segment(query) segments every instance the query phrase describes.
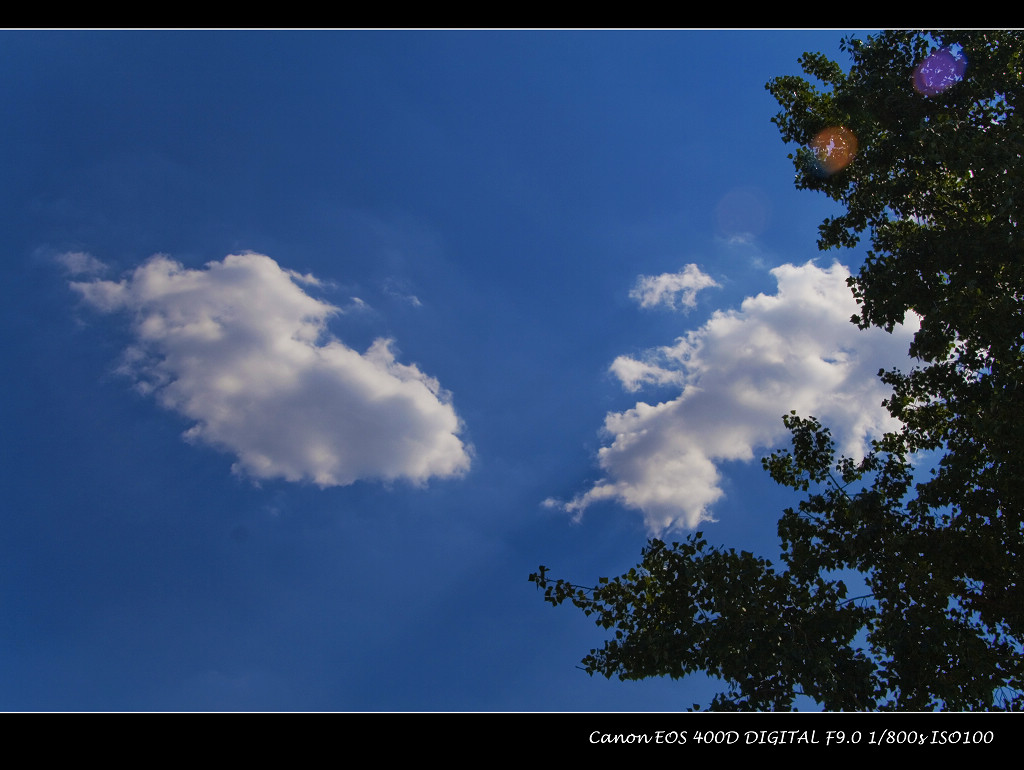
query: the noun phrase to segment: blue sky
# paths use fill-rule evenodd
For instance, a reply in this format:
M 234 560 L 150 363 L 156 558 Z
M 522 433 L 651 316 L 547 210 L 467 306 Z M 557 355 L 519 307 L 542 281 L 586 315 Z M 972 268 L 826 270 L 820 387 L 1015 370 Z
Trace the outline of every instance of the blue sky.
M 589 677 L 575 665 L 603 636 L 573 608 L 552 609 L 526 578 L 540 564 L 583 583 L 627 570 L 651 534 L 678 539 L 699 526 L 711 543 L 777 556 L 775 520 L 793 498 L 772 484 L 757 460 L 787 440 L 780 417 L 791 409 L 823 418 L 852 453 L 886 424 L 874 371 L 904 361 L 908 333 L 857 333 L 843 278 L 863 260 L 862 250 L 819 255 L 815 229 L 832 204 L 793 187 L 793 169 L 770 118 L 778 110 L 763 85 L 772 76 L 798 73 L 797 56 L 810 49 L 839 58 L 840 31 L 508 32 L 27 32 L 0 32 L 4 233 L 3 514 L 0 566 L 0 708 L 10 710 L 675 710 L 708 700 L 715 690 L 703 678 L 625 683 Z

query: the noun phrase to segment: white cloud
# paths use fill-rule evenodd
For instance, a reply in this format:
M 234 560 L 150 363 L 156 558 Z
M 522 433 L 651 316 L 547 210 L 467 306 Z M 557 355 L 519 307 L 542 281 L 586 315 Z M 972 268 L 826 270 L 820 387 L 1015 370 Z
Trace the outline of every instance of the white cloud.
M 826 271 L 809 262 L 802 266 L 785 265 L 774 269 L 778 293 L 747 298 L 738 310 L 716 312 L 704 326 L 676 340 L 675 344 L 651 350 L 642 360 L 620 356 L 610 368 L 627 390 L 636 391 L 642 384 L 677 385 L 683 389 L 678 398 L 653 405 L 639 401 L 632 410 L 607 414 L 603 430 L 612 443 L 599 450 L 599 462 L 605 477 L 568 503 L 550 502 L 580 517 L 590 504 L 609 499 L 641 512 L 651 534 L 695 527 L 711 519 L 710 508 L 723 494 L 718 462 L 730 460 L 752 460 L 757 452 L 781 445 L 788 438 L 780 417 L 793 408 L 802 416 L 815 415 L 831 428 L 840 450 L 855 457 L 864 454 L 867 440 L 896 425 L 880 404 L 888 394 L 876 376 L 879 369 L 908 364 L 907 350 L 919 319 L 911 318 L 891 335 L 877 329 L 860 331 L 849 319 L 858 309 L 846 282 L 849 270 L 837 263 Z
M 64 266 L 68 273 L 74 275 L 99 275 L 106 271 L 107 265 L 88 253 L 82 252 L 67 252 L 56 256 L 57 261 Z
M 652 307 L 662 304 L 674 309 L 681 308 L 689 309 L 695 306 L 697 292 L 704 288 L 719 286 L 711 277 L 701 272 L 695 264 L 687 264 L 680 272 L 663 274 L 655 276 L 639 276 L 636 283 L 629 296 L 639 302 L 642 307 Z
M 461 425 L 447 392 L 415 366 L 397 363 L 388 339 L 377 339 L 364 354 L 357 353 L 327 332 L 327 320 L 340 309 L 306 294 L 299 284 L 320 285 L 315 277 L 285 270 L 267 255 L 233 254 L 200 270 L 187 269 L 165 256 L 154 256 L 123 281 L 74 282 L 70 284 L 95 310 L 132 312 L 136 342 L 125 354 L 122 370 L 133 377 L 142 392 L 153 394 L 160 404 L 194 421 L 184 436 L 236 455 L 235 471 L 256 479 L 309 480 L 322 487 L 350 484 L 359 479 L 408 480 L 421 484 L 431 477 L 457 477 L 470 467 L 469 449 L 459 437 Z
M 408 291 L 405 282 L 401 282 L 394 279 L 388 279 L 383 286 L 384 293 L 414 307 L 418 308 L 423 306 L 422 301 L 414 294 Z

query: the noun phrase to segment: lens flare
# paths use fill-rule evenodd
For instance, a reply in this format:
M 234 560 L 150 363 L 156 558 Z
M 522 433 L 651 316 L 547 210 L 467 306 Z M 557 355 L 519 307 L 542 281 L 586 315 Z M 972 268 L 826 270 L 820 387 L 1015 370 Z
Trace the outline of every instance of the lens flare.
M 966 69 L 967 62 L 958 46 L 938 50 L 929 55 L 915 68 L 913 79 L 915 89 L 924 96 L 929 97 L 934 96 L 944 91 L 962 79 Z
M 857 150 L 857 141 L 853 132 L 842 126 L 823 129 L 814 138 L 811 143 L 811 148 L 814 153 L 819 170 L 826 175 L 831 175 L 841 170 L 853 160 Z
M 769 216 L 770 200 L 760 188 L 750 186 L 733 188 L 720 199 L 715 209 L 715 215 L 718 233 L 726 238 L 731 243 L 750 242 L 764 230 Z

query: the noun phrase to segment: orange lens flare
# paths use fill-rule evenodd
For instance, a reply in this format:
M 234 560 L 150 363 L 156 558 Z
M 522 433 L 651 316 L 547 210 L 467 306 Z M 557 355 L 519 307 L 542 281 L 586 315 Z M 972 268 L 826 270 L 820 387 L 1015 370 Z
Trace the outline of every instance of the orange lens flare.
M 839 171 L 852 161 L 857 151 L 857 140 L 852 131 L 843 127 L 829 127 L 819 132 L 810 143 L 820 169 L 825 174 L 830 175 Z

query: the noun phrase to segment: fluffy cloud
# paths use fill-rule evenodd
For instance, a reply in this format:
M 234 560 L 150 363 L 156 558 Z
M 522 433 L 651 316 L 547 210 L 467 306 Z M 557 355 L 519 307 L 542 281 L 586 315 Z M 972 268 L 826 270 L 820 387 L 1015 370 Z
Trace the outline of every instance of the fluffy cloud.
M 655 276 L 639 276 L 629 296 L 638 301 L 642 307 L 652 307 L 663 304 L 671 308 L 691 308 L 695 306 L 697 292 L 704 288 L 719 286 L 711 277 L 701 272 L 695 264 L 688 264 L 682 271 L 675 273 L 667 273 Z
M 70 283 L 89 305 L 101 312 L 131 312 L 136 341 L 125 353 L 122 370 L 134 378 L 139 389 L 195 423 L 184 434 L 188 440 L 206 443 L 237 456 L 232 470 L 256 479 L 310 480 L 321 487 L 347 485 L 359 479 L 410 480 L 419 484 L 430 478 L 462 475 L 470 465 L 469 451 L 459 437 L 461 425 L 446 391 L 414 365 L 398 364 L 387 339 L 378 339 L 362 354 L 327 333 L 327 320 L 341 310 L 306 293 L 301 285 L 319 285 L 317 278 L 282 269 L 273 259 L 258 253 L 234 254 L 194 271 L 164 256 L 155 256 L 119 282 L 97 280 Z
M 651 534 L 695 527 L 711 519 L 710 506 L 723 496 L 718 461 L 754 459 L 755 453 L 781 444 L 787 437 L 780 416 L 793 408 L 803 416 L 814 415 L 830 427 L 841 451 L 860 457 L 870 438 L 896 425 L 880 404 L 888 394 L 876 377 L 878 369 L 907 365 L 907 351 L 919 319 L 911 318 L 891 335 L 879 329 L 860 331 L 848 320 L 858 309 L 846 282 L 849 271 L 839 263 L 822 270 L 810 262 L 802 266 L 785 265 L 772 270 L 779 287 L 776 294 L 747 298 L 738 310 L 716 312 L 704 326 L 676 340 L 674 345 L 653 349 L 640 359 L 620 356 L 610 368 L 630 392 L 648 384 L 681 386 L 680 396 L 654 405 L 640 402 L 628 411 L 607 414 L 603 430 L 612 443 L 599 450 L 599 462 L 605 477 L 570 502 L 545 501 L 580 516 L 593 503 L 609 499 L 641 512 Z

